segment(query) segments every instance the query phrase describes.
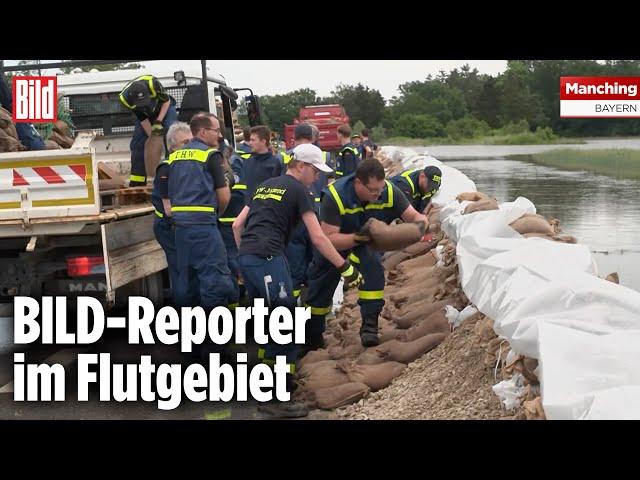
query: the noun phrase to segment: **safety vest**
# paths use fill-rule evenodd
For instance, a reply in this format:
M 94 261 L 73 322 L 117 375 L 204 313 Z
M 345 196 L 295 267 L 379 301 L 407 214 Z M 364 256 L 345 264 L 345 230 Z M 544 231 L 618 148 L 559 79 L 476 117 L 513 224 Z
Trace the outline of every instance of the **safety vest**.
M 409 199 L 412 205 L 416 210 L 421 211 L 427 206 L 430 201 L 432 196 L 437 192 L 437 189 L 435 188 L 423 194 L 420 190 L 419 185 L 419 176 L 423 169 L 414 169 L 405 171 L 391 178 L 390 181 L 394 184 L 400 187 L 402 183 L 408 184 L 412 193 L 412 198 Z
M 217 207 L 217 196 L 215 192 L 213 178 L 206 166 L 209 155 L 216 151 L 198 140 L 193 140 L 182 148 L 172 153 L 167 161 L 170 166 L 169 189 L 169 195 L 171 203 L 171 210 L 176 223 L 215 223 Z
M 392 184 L 388 181 L 385 181 L 386 185 L 380 197 L 374 202 L 370 202 L 364 206 L 356 194 L 354 185 L 355 175 L 349 175 L 335 181 L 322 191 L 322 195 L 329 195 L 335 200 L 341 220 L 340 233 L 355 233 L 359 231 L 367 220 L 372 217 L 384 222 L 389 223 L 394 220 L 393 209 L 394 211 L 394 193 Z
M 119 95 L 121 103 L 132 111 L 136 106 L 130 104 L 126 101 L 125 94 L 128 88 L 135 82 L 142 81 L 147 83 L 150 93 L 150 98 L 157 98 L 157 93 L 154 87 L 153 82 L 153 75 L 143 75 L 131 81 L 124 87 L 122 91 Z
M 344 163 L 343 155 L 348 151 L 352 153 L 356 160 L 355 159 L 356 166 L 359 161 L 361 157 L 359 150 L 351 143 L 347 143 L 349 144 L 344 145 L 340 151 L 337 155 L 336 160 L 336 167 L 335 172 L 337 177 L 351 174 L 355 171 L 347 171 L 347 168 Z
M 245 160 L 251 156 L 251 152 L 244 152 L 246 151 L 236 149 L 235 152 L 235 154 L 244 160 Z
M 156 174 L 154 178 L 152 191 L 151 196 L 151 202 L 155 209 L 155 215 L 160 218 L 164 218 L 165 216 L 164 204 L 163 204 L 159 189 L 159 176 Z M 161 165 L 169 165 L 168 160 L 163 160 L 156 169 L 156 172 Z

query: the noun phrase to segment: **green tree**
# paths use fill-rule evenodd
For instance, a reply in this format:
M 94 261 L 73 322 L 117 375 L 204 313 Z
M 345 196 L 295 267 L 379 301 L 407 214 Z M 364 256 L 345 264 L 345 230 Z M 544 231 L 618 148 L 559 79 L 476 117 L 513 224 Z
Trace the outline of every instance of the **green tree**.
M 400 97 L 394 97 L 391 102 L 396 118 L 404 114 L 427 114 L 437 118 L 441 124 L 447 124 L 450 120 L 463 117 L 467 112 L 464 96 L 460 89 L 448 87 L 444 82 L 427 77 L 425 82 L 416 81 L 402 84 L 398 87 L 401 93 Z
M 360 134 L 363 129 L 367 127 L 366 126 L 361 120 L 359 120 L 353 125 L 352 130 L 352 134 Z
M 332 100 L 331 103 L 337 103 L 343 106 L 350 118 L 351 122 L 356 122 L 360 121 L 369 126 L 377 125 L 382 119 L 385 106 L 385 101 L 379 91 L 368 87 L 359 83 L 354 86 L 351 85 L 339 84 L 327 99 Z
M 462 118 L 450 121 L 445 128 L 447 135 L 455 139 L 468 138 L 472 138 L 487 135 L 490 129 L 489 125 L 485 121 L 479 120 L 470 115 L 468 115 Z
M 276 131 L 282 135 L 284 131 L 284 125 L 292 123 L 294 118 L 298 116 L 299 111 L 301 107 L 309 105 L 314 105 L 316 100 L 316 91 L 306 88 L 296 90 L 292 92 L 270 96 L 267 95 L 260 97 L 264 120 L 271 130 Z
M 444 130 L 441 122 L 433 116 L 426 114 L 403 114 L 398 119 L 395 126 L 394 132 L 396 135 L 405 136 L 413 138 L 419 138 L 438 137 L 444 135 Z

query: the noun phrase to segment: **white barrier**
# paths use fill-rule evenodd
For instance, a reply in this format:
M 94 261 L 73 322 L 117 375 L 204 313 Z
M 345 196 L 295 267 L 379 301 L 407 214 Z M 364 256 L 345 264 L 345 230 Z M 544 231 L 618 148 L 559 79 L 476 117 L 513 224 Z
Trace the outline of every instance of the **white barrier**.
M 401 159 L 404 169 L 437 164 L 443 171 L 442 189 L 433 197 L 433 204 L 442 207 L 440 215 L 443 231 L 457 243 L 457 255 L 462 287 L 467 297 L 479 310 L 493 319 L 495 332 L 507 339 L 515 352 L 535 358 L 539 360 L 542 401 L 548 419 L 640 419 L 640 293 L 597 277 L 597 266 L 586 245 L 553 242 L 540 238 L 525 238 L 510 227 L 510 223 L 525 213 L 536 213 L 535 206 L 524 197 L 499 205 L 500 209 L 461 215 L 467 202 L 460 203 L 454 198 L 461 192 L 476 190 L 475 184 L 461 172 L 429 156 L 420 156 L 409 150 L 384 147 L 383 152 Z

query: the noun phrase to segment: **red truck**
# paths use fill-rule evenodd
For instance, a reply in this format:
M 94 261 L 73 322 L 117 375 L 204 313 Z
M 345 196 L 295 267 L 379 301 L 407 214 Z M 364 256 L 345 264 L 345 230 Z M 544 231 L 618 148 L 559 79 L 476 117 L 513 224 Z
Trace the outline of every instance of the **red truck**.
M 337 129 L 340 125 L 349 123 L 349 118 L 346 112 L 342 106 L 338 104 L 326 105 L 305 106 L 300 109 L 298 117 L 293 120 L 293 124 L 284 126 L 286 148 L 292 148 L 295 142 L 294 137 L 294 131 L 296 124 L 305 122 L 316 125 L 320 131 L 319 144 L 320 148 L 326 151 L 338 150 L 341 146 L 338 140 L 337 133 Z

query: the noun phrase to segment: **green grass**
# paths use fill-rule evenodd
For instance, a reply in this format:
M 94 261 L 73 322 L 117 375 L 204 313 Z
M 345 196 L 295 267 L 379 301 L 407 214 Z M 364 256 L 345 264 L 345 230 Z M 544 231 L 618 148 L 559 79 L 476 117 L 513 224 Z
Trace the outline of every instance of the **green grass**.
M 559 137 L 550 139 L 544 138 L 532 132 L 524 132 L 524 133 L 501 135 L 496 135 L 470 138 L 456 139 L 449 137 L 437 137 L 420 139 L 405 137 L 391 137 L 380 143 L 386 145 L 405 146 L 460 145 L 476 144 L 493 145 L 528 145 L 551 144 L 582 144 L 587 142 L 580 139 Z
M 584 170 L 617 178 L 640 179 L 640 150 L 621 149 L 584 150 L 559 149 L 537 154 L 512 156 L 513 159 L 525 159 L 537 164 L 568 170 Z

